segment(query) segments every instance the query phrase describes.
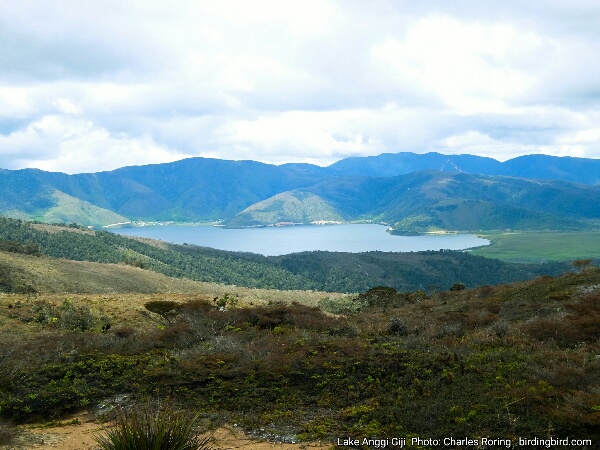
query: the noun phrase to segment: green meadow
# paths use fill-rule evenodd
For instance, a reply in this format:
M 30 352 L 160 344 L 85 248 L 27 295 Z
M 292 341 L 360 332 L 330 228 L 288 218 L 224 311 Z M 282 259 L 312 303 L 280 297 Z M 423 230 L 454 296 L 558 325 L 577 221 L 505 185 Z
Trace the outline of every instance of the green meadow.
M 487 233 L 478 235 L 491 241 L 491 245 L 474 249 L 471 253 L 477 255 L 492 258 L 515 261 L 526 261 L 567 260 L 600 258 L 600 231 L 581 231 L 579 232 L 521 232 Z

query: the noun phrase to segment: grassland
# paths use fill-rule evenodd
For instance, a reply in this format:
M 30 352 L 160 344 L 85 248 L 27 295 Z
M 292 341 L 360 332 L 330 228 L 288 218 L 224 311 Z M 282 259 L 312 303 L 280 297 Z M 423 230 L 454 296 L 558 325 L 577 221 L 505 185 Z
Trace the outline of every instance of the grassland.
M 293 303 L 281 291 L 255 291 L 257 301 L 241 300 L 241 292 L 92 294 L 4 294 L 0 296 L 0 414 L 5 422 L 55 421 L 80 410 L 99 411 L 98 405 L 119 405 L 123 398 L 168 398 L 178 407 L 198 414 L 207 427 L 234 422 L 250 434 L 264 438 L 334 441 L 339 435 L 357 438 L 466 436 L 475 439 L 485 436 L 515 440 L 519 436 L 590 439 L 597 445 L 600 418 L 600 269 L 590 267 L 580 272 L 507 285 L 435 293 L 401 292 L 381 287 L 357 296 L 320 299 L 299 292 Z
M 325 301 L 349 299 L 353 295 L 313 291 L 289 290 L 283 291 L 243 287 L 216 283 L 200 282 L 187 279 L 168 277 L 162 274 L 124 264 L 108 264 L 52 258 L 44 256 L 33 256 L 0 251 L 0 276 L 7 272 L 16 279 L 13 283 L 24 287 L 21 292 L 29 293 L 29 297 L 57 294 L 59 299 L 67 293 L 71 296 L 80 294 L 87 298 L 92 298 L 88 294 L 95 294 L 101 297 L 106 294 L 119 294 L 118 301 L 130 302 L 135 296 L 124 297 L 123 294 L 174 294 L 199 295 L 205 298 L 229 295 L 239 299 L 240 305 L 261 304 L 272 302 L 302 302 L 313 306 Z
M 578 231 L 576 232 L 515 232 L 478 234 L 479 236 L 490 240 L 492 244 L 488 246 L 472 250 L 471 254 L 510 261 L 537 262 L 543 261 L 558 260 L 596 259 L 600 258 L 600 231 Z

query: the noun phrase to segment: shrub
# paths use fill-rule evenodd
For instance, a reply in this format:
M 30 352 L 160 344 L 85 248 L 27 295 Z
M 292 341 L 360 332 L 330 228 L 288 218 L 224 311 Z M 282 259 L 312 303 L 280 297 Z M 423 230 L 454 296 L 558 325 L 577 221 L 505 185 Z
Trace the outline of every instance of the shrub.
M 493 324 L 492 328 L 498 338 L 502 338 L 508 335 L 510 328 L 510 326 L 508 322 L 504 321 L 500 321 Z
M 140 259 L 125 259 L 123 262 L 124 264 L 143 269 L 147 269 L 147 264 L 143 261 Z
M 75 306 L 71 300 L 66 299 L 58 310 L 59 320 L 59 326 L 64 329 L 71 330 L 85 331 L 93 328 L 98 320 L 92 312 L 89 306 L 83 305 Z
M 30 241 L 25 244 L 20 244 L 22 243 L 15 241 L 8 240 L 4 241 L 0 241 L 0 251 L 4 251 L 39 256 L 42 254 L 40 246 Z
M 327 297 L 322 299 L 319 305 L 322 310 L 335 314 L 351 315 L 355 314 L 364 309 L 366 305 L 360 302 L 353 298 L 348 297 L 334 298 Z
M 174 301 L 166 300 L 157 300 L 148 302 L 144 305 L 147 310 L 157 314 L 168 320 L 172 317 L 176 315 L 181 306 L 180 304 Z
M 455 283 L 450 287 L 450 291 L 462 291 L 466 289 L 466 288 L 465 284 L 461 283 Z
M 388 332 L 395 335 L 400 336 L 407 336 L 409 333 L 408 327 L 404 320 L 400 318 L 392 318 L 388 327 Z
M 117 328 L 113 330 L 113 332 L 116 337 L 121 339 L 125 339 L 130 337 L 134 335 L 136 331 L 134 327 L 128 326 L 122 326 Z
M 555 340 L 560 346 L 573 347 L 582 342 L 596 342 L 600 333 L 600 304 L 598 296 L 588 296 L 583 298 L 580 302 L 572 302 L 564 305 L 569 312 L 564 316 L 550 316 L 540 317 L 532 319 L 523 325 L 523 329 L 529 334 L 540 341 Z
M 208 450 L 212 448 L 209 444 L 210 438 L 199 438 L 196 428 L 197 418 L 188 414 L 175 411 L 170 408 L 162 409 L 156 409 L 147 405 L 142 405 L 129 411 L 125 410 L 117 411 L 115 422 L 113 426 L 107 429 L 104 435 L 93 436 L 102 450 L 137 450 L 142 449 L 155 450 Z
M 396 291 L 394 288 L 383 286 L 379 286 L 370 289 L 364 293 L 361 294 L 354 300 L 358 303 L 367 307 L 381 308 L 385 310 L 388 308 L 403 306 L 405 304 L 427 296 L 424 292 L 420 291 L 413 293 L 404 293 Z
M 334 318 L 326 315 L 317 307 L 306 306 L 295 302 L 290 305 L 276 305 L 263 307 L 243 308 L 237 312 L 236 321 L 239 324 L 247 324 L 262 330 L 272 330 L 286 326 L 299 329 L 319 331 L 326 331 L 337 329 L 345 324 L 343 320 Z
M 92 311 L 88 305 L 76 305 L 72 299 L 66 298 L 60 306 L 54 304 L 45 300 L 38 301 L 33 304 L 29 311 L 19 315 L 19 318 L 24 321 L 31 321 L 65 330 L 74 331 L 84 331 L 91 330 L 102 322 L 106 322 L 107 318 L 103 316 L 99 316 Z

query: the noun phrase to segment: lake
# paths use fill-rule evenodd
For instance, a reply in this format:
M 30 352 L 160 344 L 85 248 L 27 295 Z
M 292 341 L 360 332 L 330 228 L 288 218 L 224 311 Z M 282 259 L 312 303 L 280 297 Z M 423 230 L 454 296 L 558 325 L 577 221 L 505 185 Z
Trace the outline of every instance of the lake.
M 209 226 L 152 226 L 114 229 L 110 230 L 119 234 L 157 239 L 176 244 L 192 244 L 224 250 L 258 253 L 267 256 L 272 256 L 305 251 L 319 250 L 337 252 L 365 252 L 370 251 L 405 252 L 446 249 L 459 250 L 490 244 L 488 240 L 469 234 L 451 234 L 408 236 L 394 236 L 386 232 L 387 226 L 371 224 L 344 224 L 342 225 L 318 225 L 232 229 Z

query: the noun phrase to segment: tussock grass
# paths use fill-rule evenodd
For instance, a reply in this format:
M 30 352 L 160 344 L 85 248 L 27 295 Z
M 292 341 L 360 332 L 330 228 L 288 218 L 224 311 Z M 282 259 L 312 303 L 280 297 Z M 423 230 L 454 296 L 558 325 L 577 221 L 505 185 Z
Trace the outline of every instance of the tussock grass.
M 195 294 L 222 298 L 228 294 L 239 298 L 241 305 L 299 302 L 316 306 L 322 301 L 341 301 L 352 298 L 353 294 L 340 294 L 315 291 L 258 289 L 227 285 L 216 283 L 199 282 L 186 279 L 168 277 L 159 273 L 122 264 L 108 264 L 15 254 L 0 251 L 0 269 L 4 268 L 15 277 L 15 285 L 26 286 L 32 288 L 27 291 L 17 289 L 15 293 L 27 293 L 38 296 L 44 296 L 67 293 L 71 296 L 75 294 L 153 294 L 157 293 L 174 294 Z M 5 295 L 0 292 L 0 299 Z
M 138 450 L 142 449 L 153 450 L 211 450 L 210 438 L 201 438 L 197 429 L 197 417 L 185 412 L 175 410 L 170 407 L 159 409 L 147 403 L 134 406 L 129 409 L 120 409 L 116 411 L 114 423 L 104 433 L 95 435 L 95 440 L 102 450 Z

